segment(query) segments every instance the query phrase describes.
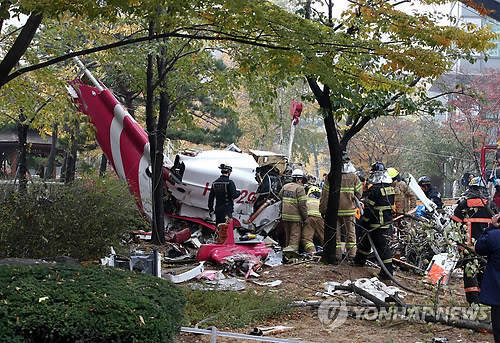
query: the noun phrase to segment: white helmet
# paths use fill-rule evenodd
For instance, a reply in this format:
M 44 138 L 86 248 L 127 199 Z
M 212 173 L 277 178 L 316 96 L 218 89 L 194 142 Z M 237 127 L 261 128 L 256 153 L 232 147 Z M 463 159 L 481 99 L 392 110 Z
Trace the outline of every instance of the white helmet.
M 304 177 L 304 174 L 302 170 L 300 169 L 294 169 L 292 172 L 292 177 L 296 178 L 300 178 Z

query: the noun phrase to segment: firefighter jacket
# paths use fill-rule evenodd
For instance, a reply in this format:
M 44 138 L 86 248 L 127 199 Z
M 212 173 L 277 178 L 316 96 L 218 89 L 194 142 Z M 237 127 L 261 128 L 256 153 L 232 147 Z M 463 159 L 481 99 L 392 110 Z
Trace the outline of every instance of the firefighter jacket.
M 338 216 L 352 216 L 356 214 L 356 198 L 361 199 L 363 192 L 363 185 L 356 174 L 352 173 L 343 173 L 342 176 L 339 204 Z M 325 215 L 327 209 L 329 193 L 329 182 L 327 177 L 326 179 L 321 194 L 320 205 L 319 209 L 322 215 Z
M 365 206 L 364 213 L 361 219 L 364 225 L 367 225 L 367 228 L 372 229 L 379 228 L 383 229 L 388 228 L 391 226 L 393 214 L 394 198 L 395 193 L 394 189 L 390 183 L 377 183 L 370 187 L 365 195 L 365 201 L 364 199 Z
M 441 195 L 439 191 L 432 185 L 430 185 L 428 189 L 424 192 L 427 198 L 434 202 L 437 206 L 438 209 L 442 209 L 443 205 L 443 203 L 441 199 Z
M 311 194 L 307 197 L 307 215 L 310 216 L 321 217 L 321 214 L 319 210 L 320 200 L 315 196 Z
M 240 196 L 241 192 L 237 191 L 234 183 L 227 175 L 222 175 L 213 182 L 209 195 L 208 204 L 209 211 L 213 211 L 214 207 L 214 198 L 216 202 L 215 211 L 218 212 L 222 211 L 226 213 L 232 213 L 233 209 L 233 201 Z
M 280 197 L 282 201 L 282 219 L 285 221 L 298 222 L 307 220 L 307 199 L 304 187 L 300 184 L 293 182 L 284 185 L 280 193 Z
M 492 306 L 500 306 L 500 292 L 498 291 L 500 287 L 500 229 L 494 227 L 491 225 L 479 238 L 475 246 L 475 250 L 479 255 L 488 256 L 487 263 L 481 285 L 480 302 Z
M 483 231 L 491 221 L 491 217 L 487 208 L 488 199 L 477 197 L 469 197 L 469 198 L 460 200 L 454 211 L 454 213 L 451 218 L 455 222 L 464 224 L 467 226 L 466 237 L 466 245 L 473 248 L 472 239 L 473 237 L 476 241 L 478 239 Z
M 408 211 L 416 207 L 416 197 L 414 193 L 410 190 L 408 185 L 405 181 L 401 180 L 393 182 L 393 185 L 395 193 L 394 201 L 395 203 L 395 211 L 398 213 L 408 213 Z

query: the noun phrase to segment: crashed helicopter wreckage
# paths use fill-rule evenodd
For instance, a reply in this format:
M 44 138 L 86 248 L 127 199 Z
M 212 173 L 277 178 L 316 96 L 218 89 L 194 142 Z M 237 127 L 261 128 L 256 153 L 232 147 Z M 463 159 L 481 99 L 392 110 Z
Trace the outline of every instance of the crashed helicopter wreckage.
M 241 194 L 235 201 L 232 226 L 256 233 L 262 233 L 261 240 L 239 242 L 237 229 L 234 238 L 226 240 L 225 244 L 209 247 L 219 253 L 206 253 L 206 248 L 200 249 L 203 253 L 200 258 L 216 258 L 228 254 L 219 252 L 225 249 L 234 253 L 240 252 L 248 253 L 265 258 L 270 249 L 264 249 L 262 239 L 277 226 L 281 218 L 280 201 L 277 195 L 282 185 L 282 177 L 288 163 L 285 156 L 271 152 L 252 150 L 248 153 L 232 151 L 238 149 L 233 145 L 232 150 L 220 150 L 179 153 L 173 161 L 164 156 L 162 176 L 165 184 L 165 226 L 167 233 L 190 230 L 190 234 L 174 234 L 172 239 L 177 243 L 197 232 L 209 229 L 209 236 L 214 237 L 215 226 L 208 210 L 208 198 L 211 182 L 219 176 L 220 172 L 218 166 L 223 163 L 231 164 L 233 169 L 231 177 Z M 104 87 L 90 72 L 79 59 L 74 59 L 94 85 L 89 86 L 77 78 L 70 82 L 68 90 L 79 110 L 89 116 L 96 129 L 96 139 L 98 143 L 119 177 L 128 183 L 131 192 L 136 198 L 139 209 L 149 221 L 152 217 L 152 197 L 150 147 L 147 134 L 143 129 L 118 101 L 109 89 Z M 147 232 L 138 232 L 142 238 L 148 238 L 151 234 Z M 239 249 L 235 243 L 242 243 Z

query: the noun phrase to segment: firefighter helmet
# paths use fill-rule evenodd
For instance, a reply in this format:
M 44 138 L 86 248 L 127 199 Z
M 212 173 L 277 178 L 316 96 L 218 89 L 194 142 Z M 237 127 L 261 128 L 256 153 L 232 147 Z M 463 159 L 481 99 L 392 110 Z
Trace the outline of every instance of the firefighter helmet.
M 418 179 L 418 185 L 422 186 L 423 185 L 431 185 L 431 179 L 427 176 L 423 176 Z
M 304 176 L 304 174 L 302 170 L 300 169 L 294 169 L 292 172 L 292 177 L 295 178 L 303 178 Z
M 371 165 L 371 172 L 387 171 L 383 163 L 379 162 L 376 162 Z
M 361 170 L 357 170 L 355 174 L 357 175 L 361 182 L 364 182 L 366 179 L 366 177 L 363 171 Z
M 221 171 L 221 173 L 227 173 L 232 172 L 232 167 L 228 165 L 224 164 L 221 164 L 219 167 L 219 168 Z
M 310 195 L 312 193 L 320 193 L 320 188 L 316 186 L 315 187 L 314 185 L 310 187 L 307 192 L 307 195 Z
M 486 186 L 484 182 L 481 177 L 475 177 L 471 179 L 468 185 L 470 187 L 477 187 L 486 188 Z
M 392 168 L 388 168 L 387 171 L 390 177 L 394 179 L 396 177 L 399 175 L 399 171 L 397 169 L 390 167 Z

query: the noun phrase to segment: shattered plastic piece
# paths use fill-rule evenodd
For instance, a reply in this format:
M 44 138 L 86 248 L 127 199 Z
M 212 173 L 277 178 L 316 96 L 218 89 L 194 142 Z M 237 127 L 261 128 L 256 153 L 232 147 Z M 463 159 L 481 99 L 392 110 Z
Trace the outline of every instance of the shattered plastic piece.
M 365 278 L 361 278 L 354 281 L 348 280 L 341 284 L 337 282 L 330 281 L 324 283 L 324 288 L 326 292 L 317 293 L 318 296 L 323 296 L 345 294 L 353 294 L 342 290 L 335 290 L 335 286 L 341 285 L 346 286 L 353 284 L 357 287 L 362 289 L 366 291 L 375 297 L 384 302 L 393 295 L 397 295 L 401 298 L 405 297 L 407 293 L 399 288 L 394 286 L 388 286 L 386 285 L 375 277 L 369 279 Z
M 252 282 L 258 285 L 263 286 L 275 287 L 280 285 L 282 282 L 281 280 L 277 280 L 270 282 L 261 282 L 252 280 Z
M 264 265 L 271 266 L 269 267 L 274 267 L 278 266 L 282 264 L 283 254 L 283 253 L 281 250 L 277 252 L 273 250 L 268 254 L 266 261 L 265 259 Z
M 266 236 L 263 240 L 263 241 L 266 245 L 267 246 L 279 246 L 279 243 L 271 238 L 272 237 Z
M 351 282 L 350 280 L 346 280 L 345 282 L 341 284 L 341 283 L 333 281 L 329 281 L 324 283 L 323 286 L 325 290 L 325 292 L 320 292 L 316 293 L 316 296 L 327 298 L 329 296 L 333 296 L 346 293 L 346 291 L 340 290 L 335 290 L 335 287 L 340 285 L 344 286 L 348 286 L 352 283 Z M 349 295 L 350 295 L 354 293 L 349 293 Z
M 198 266 L 188 271 L 178 275 L 167 274 L 166 277 L 169 280 L 174 283 L 181 283 L 192 279 L 195 278 L 201 274 L 204 270 L 204 262 L 201 262 Z
M 435 337 L 432 339 L 432 343 L 447 343 L 450 341 L 447 338 L 443 337 Z
M 368 279 L 364 278 L 358 279 L 354 282 L 354 285 L 368 292 L 382 301 L 386 302 L 386 299 L 393 295 L 397 295 L 401 298 L 405 297 L 407 294 L 406 292 L 394 286 L 387 286 L 377 278 L 373 277 L 374 278 Z
M 201 247 L 201 243 L 198 238 L 194 237 L 195 238 L 191 237 L 192 238 L 185 243 L 189 243 L 188 242 L 192 244 L 198 249 Z
M 442 253 L 434 255 L 426 271 L 426 276 L 425 281 L 430 282 L 433 284 L 437 284 L 441 279 L 441 284 L 444 285 L 448 284 L 451 274 L 453 270 L 456 265 L 458 258 L 455 256 L 450 257 L 448 253 Z
M 113 247 L 110 247 L 110 255 L 100 259 L 101 263 L 101 265 L 109 266 L 113 267 L 114 265 L 114 260 L 116 253 Z
M 196 277 L 199 279 L 205 279 L 213 281 L 214 280 L 219 280 L 224 279 L 226 278 L 224 274 L 220 271 L 216 270 L 206 270 Z
M 254 329 L 260 330 L 261 333 L 262 331 L 262 335 L 270 335 L 284 332 L 293 330 L 296 328 L 291 326 L 286 326 L 278 325 L 280 326 L 262 327 L 258 327 Z

